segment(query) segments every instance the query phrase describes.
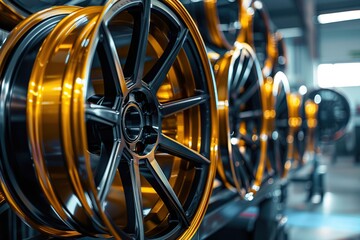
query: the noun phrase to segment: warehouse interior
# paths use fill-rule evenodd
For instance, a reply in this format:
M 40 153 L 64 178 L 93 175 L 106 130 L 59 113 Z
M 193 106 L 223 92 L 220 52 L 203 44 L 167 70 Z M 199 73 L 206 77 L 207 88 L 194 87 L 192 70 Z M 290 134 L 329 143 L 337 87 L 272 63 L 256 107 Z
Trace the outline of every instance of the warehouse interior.
M 0 0 L 0 239 L 194 239 L 345 240 L 360 240 L 360 2 L 356 0 L 75 0 L 45 1 Z

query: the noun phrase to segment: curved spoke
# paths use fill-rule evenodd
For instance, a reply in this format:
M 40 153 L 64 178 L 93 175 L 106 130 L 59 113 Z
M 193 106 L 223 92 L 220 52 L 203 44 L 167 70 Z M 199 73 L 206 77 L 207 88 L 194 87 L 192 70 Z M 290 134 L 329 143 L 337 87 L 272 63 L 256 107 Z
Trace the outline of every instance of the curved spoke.
M 166 117 L 185 110 L 203 103 L 208 99 L 208 95 L 206 94 L 200 94 L 200 95 L 178 100 L 173 101 L 161 104 L 160 103 L 159 109 L 163 117 Z
M 246 175 L 249 176 L 253 181 L 255 178 L 255 176 L 252 170 L 252 165 L 248 159 L 242 154 L 237 146 L 236 146 L 232 148 L 234 152 L 234 154 L 237 160 L 241 160 L 243 163 L 248 174 Z
M 160 135 L 159 144 L 159 148 L 160 150 L 175 156 L 177 156 L 181 158 L 184 158 L 195 163 L 195 164 L 208 165 L 210 164 L 210 162 L 207 158 L 186 146 L 170 138 L 163 134 Z
M 126 80 L 131 80 L 133 84 L 140 84 L 143 76 L 144 65 L 145 61 L 146 51 L 148 39 L 149 30 L 150 22 L 151 0 L 142 0 L 142 11 L 136 11 L 132 13 L 134 20 L 133 33 L 129 50 L 129 54 L 126 60 L 124 68 L 124 75 Z
M 86 116 L 87 120 L 91 120 L 96 122 L 98 123 L 102 123 L 110 126 L 114 126 L 118 124 L 120 117 L 119 112 L 111 108 L 91 103 L 87 104 L 86 112 Z
M 257 118 L 262 116 L 263 113 L 262 110 L 250 110 L 248 111 L 244 111 L 239 113 L 238 115 L 238 119 L 241 120 L 245 120 Z
M 142 208 L 141 186 L 140 177 L 140 170 L 138 162 L 132 159 L 119 162 L 118 168 L 122 182 L 124 190 L 127 209 L 127 227 L 128 231 L 132 232 L 136 235 L 134 239 L 144 239 L 144 228 Z
M 245 92 L 235 101 L 235 105 L 240 105 L 245 103 L 249 101 L 252 96 L 256 93 L 259 88 L 258 82 L 254 82 L 252 86 Z
M 187 217 L 182 205 L 161 168 L 155 159 L 149 160 L 146 159 L 144 166 L 141 167 L 141 171 L 145 177 L 159 195 L 164 202 L 168 209 L 171 214 L 177 216 L 181 222 L 183 224 L 187 227 L 189 227 L 190 223 Z
M 179 33 L 177 37 L 174 37 L 172 41 L 169 44 L 160 58 L 146 76 L 145 75 L 144 81 L 150 84 L 150 88 L 155 95 L 161 85 L 179 53 L 183 46 L 186 39 L 188 35 L 188 29 L 182 29 Z
M 239 133 L 239 135 L 240 139 L 244 140 L 246 145 L 249 147 L 254 148 L 259 146 L 259 142 L 257 141 L 253 141 L 250 136 Z
M 251 71 L 254 64 L 254 59 L 249 57 L 247 52 L 246 52 L 241 55 L 246 55 L 247 59 L 243 61 L 241 71 L 237 71 L 236 76 L 235 74 L 235 79 L 237 79 L 237 82 L 236 89 L 240 89 L 243 88 L 249 77 Z
M 102 37 L 98 45 L 98 51 L 100 63 L 102 67 L 103 71 L 102 71 L 104 79 L 105 95 L 108 96 L 113 97 L 121 95 L 121 92 L 124 96 L 128 91 L 122 70 L 118 54 L 112 49 L 116 49 L 114 41 L 108 29 L 103 24 L 100 31 Z
M 235 61 L 235 63 L 238 62 L 237 68 L 235 74 L 236 75 L 230 73 L 232 77 L 233 76 L 234 76 L 231 82 L 232 87 L 230 87 L 236 91 L 237 90 L 238 90 L 237 86 L 240 85 L 239 81 L 241 80 L 237 77 L 234 77 L 238 74 L 237 73 L 242 71 L 243 67 L 244 60 L 246 55 L 244 50 L 242 49 L 241 48 L 239 59 Z M 233 71 L 233 68 L 231 68 L 231 71 Z
M 102 203 L 106 198 L 108 194 L 116 174 L 116 170 L 119 164 L 124 149 L 124 145 L 119 141 L 115 141 L 112 151 L 104 172 L 100 182 L 98 186 L 99 190 L 99 198 Z

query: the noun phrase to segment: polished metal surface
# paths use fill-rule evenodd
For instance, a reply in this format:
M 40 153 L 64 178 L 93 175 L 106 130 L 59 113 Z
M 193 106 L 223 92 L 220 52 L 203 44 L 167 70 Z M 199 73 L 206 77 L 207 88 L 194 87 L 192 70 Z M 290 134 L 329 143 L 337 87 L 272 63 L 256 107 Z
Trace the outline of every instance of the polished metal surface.
M 220 157 L 221 161 L 218 165 L 218 172 L 225 185 L 235 187 L 238 193 L 244 198 L 251 201 L 254 193 L 259 190 L 263 179 L 265 169 L 267 152 L 267 133 L 263 127 L 265 119 L 263 114 L 264 103 L 262 94 L 263 80 L 260 66 L 253 51 L 249 45 L 245 44 L 237 44 L 235 49 L 226 54 L 216 62 L 214 66 L 218 92 L 219 100 L 218 106 L 219 110 L 219 140 Z
M 16 29 L 2 49 L 3 58 L 15 63 L 9 67 L 4 60 L 5 84 L 2 90 L 4 119 L 2 127 L 16 132 L 10 136 L 17 136 L 30 144 L 21 144 L 21 151 L 8 151 L 17 145 L 13 142 L 5 142 L 3 137 L 2 181 L 6 198 L 14 210 L 39 231 L 58 236 L 76 235 L 80 234 L 102 237 L 153 239 L 173 238 L 188 239 L 194 235 L 205 213 L 211 193 L 215 174 L 217 155 L 217 97 L 210 67 L 201 38 L 192 20 L 179 2 L 140 1 L 110 1 L 103 7 L 89 7 L 66 13 L 39 35 L 44 19 L 54 17 L 49 10 L 28 19 Z M 8 159 L 17 154 L 27 154 L 21 160 L 26 167 L 18 174 Z M 39 193 L 31 196 L 25 186 L 25 181 L 30 179 Z M 26 59 L 24 64 L 14 64 L 23 59 L 12 56 L 12 50 Z M 30 45 L 13 50 L 14 45 L 22 41 Z M 22 76 L 6 77 L 16 72 L 26 72 Z M 34 65 L 25 71 L 25 63 Z M 29 34 L 28 38 L 22 39 L 20 34 Z M 28 31 L 26 23 L 35 27 Z M 26 202 L 31 202 L 34 206 L 30 208 Z M 47 210 L 49 215 L 41 217 Z M 35 37 L 29 33 L 39 33 Z M 20 110 L 14 106 L 21 106 Z
M 49 234 L 61 236 L 73 236 L 80 234 L 73 230 L 59 217 L 51 205 L 47 202 L 39 184 L 34 169 L 31 154 L 28 145 L 28 137 L 26 134 L 26 97 L 28 80 L 31 73 L 31 67 L 34 63 L 36 54 L 45 38 L 58 22 L 66 16 L 77 9 L 73 7 L 66 7 L 64 8 L 56 8 L 39 12 L 21 23 L 16 30 L 9 35 L 7 40 L 2 47 L 0 53 L 0 59 L 1 93 L 0 113 L 1 118 L 1 122 L 0 126 L 1 130 L 1 159 L 0 164 L 2 189 L 7 202 L 18 215 L 33 227 Z

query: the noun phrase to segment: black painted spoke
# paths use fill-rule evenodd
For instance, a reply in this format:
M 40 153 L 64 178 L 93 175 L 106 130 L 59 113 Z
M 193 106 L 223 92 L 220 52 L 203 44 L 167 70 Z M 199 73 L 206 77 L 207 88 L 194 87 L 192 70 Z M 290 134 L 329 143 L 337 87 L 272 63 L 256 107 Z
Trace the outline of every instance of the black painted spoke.
M 236 107 L 238 105 L 239 105 L 243 104 L 249 101 L 254 94 L 258 91 L 259 91 L 259 87 L 260 89 L 258 82 L 253 82 L 255 83 L 252 83 L 251 87 L 246 90 L 235 102 Z
M 144 239 L 144 228 L 142 208 L 141 186 L 140 177 L 140 171 L 139 164 L 132 159 L 131 158 L 127 159 L 123 158 L 118 167 L 124 190 L 127 212 L 127 230 L 135 234 L 135 239 Z
M 116 174 L 116 170 L 119 164 L 120 160 L 122 156 L 123 150 L 124 149 L 123 144 L 120 143 L 120 141 L 116 141 L 111 152 L 108 162 L 104 171 L 104 173 L 99 183 L 98 182 L 99 194 L 99 198 L 101 202 L 105 201 L 106 198 L 110 190 L 114 178 Z
M 238 89 L 238 87 L 236 87 L 240 85 L 239 81 L 241 80 L 237 77 L 236 77 L 238 72 L 241 72 L 243 68 L 243 65 L 246 53 L 245 52 L 242 48 L 240 51 L 240 53 L 239 60 L 236 60 L 237 64 L 236 72 L 232 74 L 233 76 L 231 89 L 235 90 L 236 92 Z
M 254 62 L 253 58 L 250 58 L 248 57 L 248 53 L 246 53 L 247 57 L 247 59 L 243 61 L 242 67 L 241 71 L 238 71 L 236 76 L 236 79 L 239 79 L 238 83 L 240 84 L 236 86 L 236 89 L 240 89 L 244 87 L 246 82 L 247 82 L 251 71 L 253 66 Z
M 201 94 L 199 95 L 183 99 L 172 101 L 165 103 L 160 104 L 159 108 L 161 113 L 163 117 L 166 117 L 185 110 L 199 105 L 203 103 L 208 99 L 208 95 L 206 94 Z
M 258 147 L 259 144 L 258 141 L 253 141 L 250 136 L 239 133 L 239 135 L 240 139 L 245 141 L 245 143 L 248 147 L 255 148 L 253 147 Z
M 164 52 L 160 58 L 146 76 L 145 75 L 144 81 L 150 84 L 150 87 L 153 93 L 155 94 L 165 79 L 171 67 L 175 61 L 187 38 L 188 34 L 188 29 L 182 29 L 177 36 L 172 39 L 169 43 Z
M 175 140 L 172 139 L 163 134 L 160 135 L 159 144 L 159 150 L 170 154 L 178 157 L 186 159 L 193 162 L 197 164 L 208 165 L 210 164 L 210 161 L 205 157 L 199 153 L 180 143 Z
M 87 120 L 91 120 L 95 122 L 105 124 L 110 126 L 114 126 L 118 124 L 120 116 L 118 111 L 115 110 L 111 108 L 91 103 L 88 103 L 86 109 L 86 116 Z
M 243 162 L 243 166 L 244 166 L 247 173 L 246 175 L 250 178 L 250 181 L 255 179 L 255 177 L 252 165 L 250 162 L 239 149 L 238 146 L 234 146 L 232 149 L 234 152 L 234 156 L 235 156 L 237 160 L 241 160 Z
M 179 221 L 187 227 L 189 227 L 190 223 L 183 208 L 183 207 L 174 191 L 171 186 L 163 171 L 155 159 L 147 160 L 146 158 L 145 162 L 144 167 L 141 167 L 141 171 L 143 175 L 152 186 L 159 195 L 165 204 L 169 211 L 172 216 L 176 215 Z
M 261 117 L 263 113 L 262 110 L 251 110 L 247 111 L 244 111 L 239 113 L 238 115 L 238 119 L 241 120 L 247 120 Z
M 119 57 L 115 49 L 116 49 L 114 41 L 107 27 L 103 26 L 100 29 L 100 33 L 102 37 L 98 45 L 98 53 L 104 79 L 104 86 L 105 96 L 114 98 L 122 93 L 124 96 L 128 91 L 125 80 L 122 70 Z
M 126 80 L 131 80 L 133 84 L 140 84 L 142 80 L 146 55 L 146 51 L 147 45 L 150 22 L 151 0 L 142 0 L 142 11 L 135 11 L 130 13 L 133 15 L 134 20 L 133 33 L 129 50 L 129 54 L 126 60 L 124 68 L 124 75 Z

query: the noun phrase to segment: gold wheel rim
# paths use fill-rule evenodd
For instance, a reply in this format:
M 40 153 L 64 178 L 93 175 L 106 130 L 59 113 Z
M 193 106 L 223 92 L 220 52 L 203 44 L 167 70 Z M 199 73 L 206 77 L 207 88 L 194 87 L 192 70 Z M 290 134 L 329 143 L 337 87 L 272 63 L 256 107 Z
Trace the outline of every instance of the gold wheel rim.
M 235 49 L 225 54 L 214 66 L 219 98 L 218 108 L 219 114 L 219 126 L 221 130 L 219 133 L 219 142 L 220 156 L 221 160 L 218 164 L 218 170 L 219 174 L 226 186 L 230 186 L 235 187 L 241 196 L 247 200 L 252 200 L 255 193 L 259 190 L 264 178 L 264 173 L 266 165 L 267 145 L 267 137 L 264 124 L 264 119 L 263 82 L 261 70 L 254 53 L 250 46 L 246 44 L 237 44 Z M 245 77 L 247 67 L 252 70 L 250 76 Z M 257 102 L 253 106 L 251 102 Z M 239 132 L 238 136 L 235 132 Z
M 50 224 L 44 223 L 44 220 L 38 217 L 39 209 L 34 208 L 34 202 L 30 203 L 28 199 L 21 199 L 24 197 L 23 189 L 19 189 L 17 179 L 10 180 L 8 179 L 15 178 L 7 175 L 12 173 L 12 171 L 5 159 L 9 158 L 6 151 L 4 151 L 2 161 L 3 169 L 6 169 L 2 174 L 1 184 L 4 195 L 7 202 L 10 206 L 17 214 L 34 228 L 42 232 L 53 235 L 64 236 L 70 237 L 79 235 L 78 232 L 67 229 L 65 224 L 61 227 L 53 227 L 57 224 L 49 223 Z M 2 77 L 10 69 L 6 69 L 6 64 L 10 62 L 12 57 L 11 55 L 19 46 L 15 48 L 16 44 L 26 37 L 30 30 L 34 29 L 43 22 L 45 22 L 52 18 L 56 18 L 60 21 L 59 16 L 64 16 L 78 9 L 74 7 L 66 7 L 62 8 L 55 8 L 42 11 L 30 17 L 21 23 L 9 36 L 2 48 L 0 54 L 2 60 L 0 70 Z M 9 84 L 9 79 L 2 80 L 9 86 L 7 86 L 3 83 L 1 91 L 2 91 L 3 96 L 6 96 L 6 101 L 10 96 L 8 92 L 11 83 Z M 51 212 L 42 212 L 42 214 L 51 215 Z M 2 111 L 6 110 L 3 104 L 1 107 Z M 55 220 L 59 221 L 58 216 Z
M 104 194 L 105 190 L 98 190 L 97 187 L 104 182 L 101 178 L 98 183 L 92 164 L 91 158 L 88 152 L 88 131 L 85 124 L 87 113 L 90 109 L 85 106 L 87 99 L 86 81 L 96 73 L 89 72 L 90 66 L 96 66 L 91 64 L 94 58 L 95 54 L 99 54 L 96 49 L 97 44 L 104 40 L 99 40 L 99 33 L 103 36 L 100 38 L 109 41 L 109 37 L 113 38 L 115 33 L 111 28 L 112 24 L 118 24 L 113 27 L 131 27 L 127 19 L 131 13 L 131 8 L 139 6 L 150 11 L 150 1 L 141 1 L 129 3 L 122 1 L 111 1 L 104 8 L 103 13 L 99 15 L 99 20 L 90 22 L 84 30 L 80 32 L 80 40 L 76 42 L 72 42 L 73 46 L 73 51 L 80 51 L 67 60 L 68 67 L 63 78 L 64 82 L 61 88 L 61 102 L 56 102 L 61 105 L 61 118 L 62 138 L 70 141 L 68 145 L 63 145 L 67 148 L 65 152 L 69 152 L 74 154 L 65 156 L 67 163 L 76 166 L 78 172 L 83 171 L 84 175 L 79 174 L 81 186 L 84 188 L 84 194 L 88 195 L 92 202 L 92 206 L 112 235 L 118 238 L 128 236 L 126 231 L 131 235 L 141 238 L 154 236 L 154 231 L 158 234 L 165 234 L 164 236 L 170 237 L 173 234 L 182 239 L 190 239 L 195 233 L 200 224 L 201 220 L 204 216 L 205 212 L 211 193 L 213 180 L 215 175 L 216 161 L 217 152 L 216 148 L 217 140 L 217 133 L 208 124 L 206 129 L 200 128 L 199 121 L 207 119 L 212 126 L 217 126 L 216 99 L 216 95 L 214 89 L 214 85 L 209 65 L 203 44 L 194 24 L 190 19 L 182 6 L 177 2 L 152 3 L 153 11 L 172 11 L 168 16 L 174 17 L 175 12 L 177 16 L 173 23 L 181 23 L 187 30 L 182 33 L 187 33 L 186 44 L 180 49 L 174 65 L 170 69 L 167 75 L 167 79 L 162 85 L 158 86 L 160 88 L 155 97 L 150 92 L 151 88 L 139 87 L 138 84 L 142 83 L 137 81 L 124 83 L 130 71 L 126 67 L 126 63 L 120 67 L 124 69 L 124 73 L 120 68 L 116 68 L 119 74 L 121 92 L 125 89 L 131 89 L 124 93 L 123 100 L 120 100 L 121 106 L 125 105 L 121 109 L 122 123 L 129 131 L 125 130 L 121 130 L 121 138 L 124 143 L 127 137 L 128 145 L 125 146 L 128 155 L 125 155 L 125 159 L 130 154 L 139 158 L 139 162 L 132 166 L 128 165 L 130 171 L 137 171 L 136 169 L 142 167 L 140 160 L 143 156 L 150 157 L 154 154 L 151 146 L 157 144 L 157 142 L 149 144 L 143 149 L 137 148 L 138 144 L 131 144 L 137 141 L 143 132 L 137 132 L 136 128 L 132 128 L 132 124 L 127 122 L 128 116 L 139 116 L 134 119 L 146 119 L 139 122 L 147 122 L 148 117 L 142 114 L 142 110 L 146 104 L 157 104 L 166 111 L 171 111 L 166 113 L 168 116 L 173 110 L 165 110 L 173 106 L 179 107 L 178 102 L 184 98 L 184 105 L 189 101 L 195 102 L 182 108 L 180 112 L 176 109 L 176 117 L 177 121 L 190 122 L 189 126 L 181 124 L 180 125 L 171 127 L 168 120 L 159 127 L 164 131 L 169 132 L 173 129 L 177 130 L 177 141 L 181 141 L 182 145 L 176 145 L 186 152 L 177 152 L 174 157 L 173 168 L 169 173 L 179 175 L 175 179 L 171 178 L 167 180 L 172 188 L 176 191 L 180 201 L 191 200 L 191 196 L 188 196 L 190 190 L 186 190 L 184 183 L 190 180 L 196 180 L 200 175 L 192 170 L 193 172 L 187 173 L 182 170 L 183 166 L 191 170 L 193 163 L 177 164 L 181 160 L 176 160 L 178 156 L 195 156 L 194 160 L 199 161 L 204 158 L 199 152 L 205 151 L 205 155 L 210 164 L 209 166 L 203 168 L 201 175 L 204 177 L 201 184 L 202 193 L 197 196 L 200 200 L 195 200 L 196 206 L 191 211 L 188 207 L 190 221 L 187 229 L 182 225 L 178 225 L 173 229 L 169 224 L 168 231 L 163 222 L 168 219 L 168 213 L 163 213 L 168 206 L 166 202 L 161 204 L 160 198 L 153 200 L 149 200 L 152 204 L 151 214 L 156 214 L 160 221 L 160 226 L 165 227 L 164 233 L 157 227 L 153 227 L 145 225 L 152 222 L 146 219 L 155 219 L 148 214 L 138 212 L 142 210 L 141 199 L 133 198 L 135 201 L 135 214 L 145 214 L 144 220 L 137 215 L 137 219 L 125 221 L 125 224 L 134 224 L 134 226 L 126 225 L 126 228 L 117 225 L 116 220 L 110 218 L 114 216 L 109 216 L 109 209 L 104 208 L 104 201 L 111 205 L 111 196 Z M 187 88 L 181 84 L 177 71 L 183 71 L 189 73 L 183 69 L 189 69 L 193 72 L 194 76 L 186 76 L 190 79 L 197 79 L 195 76 L 202 76 L 201 80 L 197 80 L 193 83 L 189 80 L 188 82 L 190 89 L 192 84 L 205 91 L 206 96 L 200 93 L 199 97 L 196 96 L 197 92 L 193 90 L 187 89 L 188 93 L 184 92 L 185 95 L 178 95 L 182 98 L 176 98 L 175 91 L 175 89 L 180 89 L 176 86 L 183 86 L 185 90 Z M 38 86 L 44 86 L 45 82 L 42 85 L 37 82 L 34 74 L 32 81 L 35 86 L 31 89 L 39 89 L 36 93 L 29 91 L 29 99 L 33 99 L 33 101 L 28 101 L 28 109 L 37 108 L 35 100 L 47 99 L 52 94 L 51 91 L 46 91 Z M 160 38 L 157 34 L 157 30 L 155 26 L 150 28 L 149 42 L 147 43 L 148 47 L 146 51 L 150 51 L 150 56 L 156 58 L 159 52 L 167 52 L 167 49 L 161 50 L 160 40 L 155 40 Z M 164 137 L 161 133 L 159 143 L 162 144 L 161 151 L 171 151 L 172 145 L 165 145 L 174 141 L 167 137 Z M 101 186 L 106 187 L 110 187 L 109 192 L 122 187 L 122 182 L 127 180 L 121 177 L 121 182 L 117 181 L 111 182 Z M 142 194 L 143 198 L 150 192 L 155 191 L 145 185 L 138 189 Z M 117 42 L 110 41 L 110 47 L 115 47 L 120 57 L 127 53 L 122 51 L 121 47 L 116 47 Z M 152 169 L 156 170 L 158 166 L 152 164 L 158 164 L 155 159 L 144 161 L 144 163 L 152 165 Z M 201 69 L 197 69 L 195 65 L 189 62 L 196 61 L 201 65 Z M 95 90 L 101 92 L 101 84 L 96 83 Z M 150 63 L 150 71 L 145 64 L 144 72 L 151 73 L 152 69 Z M 28 112 L 30 117 L 36 122 L 38 117 Z M 130 176 L 133 181 L 140 181 L 140 176 L 135 177 Z M 206 108 L 209 114 L 204 114 L 198 110 Z M 118 174 L 122 175 L 123 173 L 120 167 L 119 172 L 114 172 L 114 177 Z M 197 54 L 192 56 L 188 49 L 189 48 Z M 38 95 L 42 95 L 42 99 L 36 99 Z M 137 190 L 130 189 L 135 195 Z M 92 117 L 96 117 L 96 113 L 92 112 Z M 146 82 L 146 74 L 142 82 Z M 77 183 L 72 179 L 74 187 Z M 156 15 L 154 12 L 154 21 L 156 21 Z M 134 67 L 134 74 L 138 70 Z M 110 28 L 106 31 L 104 26 Z M 87 39 L 85 46 L 83 40 Z M 182 202 L 186 207 L 188 203 Z M 113 104 L 117 105 L 117 99 Z M 154 117 L 151 121 L 157 121 Z M 175 98 L 170 97 L 172 93 Z M 147 181 L 152 182 L 150 180 L 145 177 Z M 120 13 L 128 11 L 122 15 Z M 150 26 L 153 24 L 151 19 Z M 156 100 L 152 103 L 154 97 Z M 188 130 L 184 132 L 183 128 Z M 158 160 L 160 156 L 156 155 Z M 37 141 L 32 144 L 36 145 Z M 155 187 L 151 186 L 158 192 Z M 198 73 L 193 71 L 201 71 Z M 192 150 L 188 150 L 190 146 Z M 182 168 L 178 168 L 182 164 Z M 147 223 L 143 226 L 143 222 Z M 34 72 L 38 71 L 35 68 Z M 136 147 L 133 150 L 132 146 Z M 205 165 L 205 162 L 200 163 Z M 159 207 L 159 210 L 154 209 Z M 106 48 L 109 46 L 102 46 Z M 134 135 L 131 133 L 135 131 Z M 133 153 L 130 151 L 137 151 Z M 140 16 L 146 16 L 146 14 Z M 136 99 L 142 99 L 141 101 Z M 36 123 L 41 124 L 41 122 Z M 104 181 L 109 181 L 105 179 Z

